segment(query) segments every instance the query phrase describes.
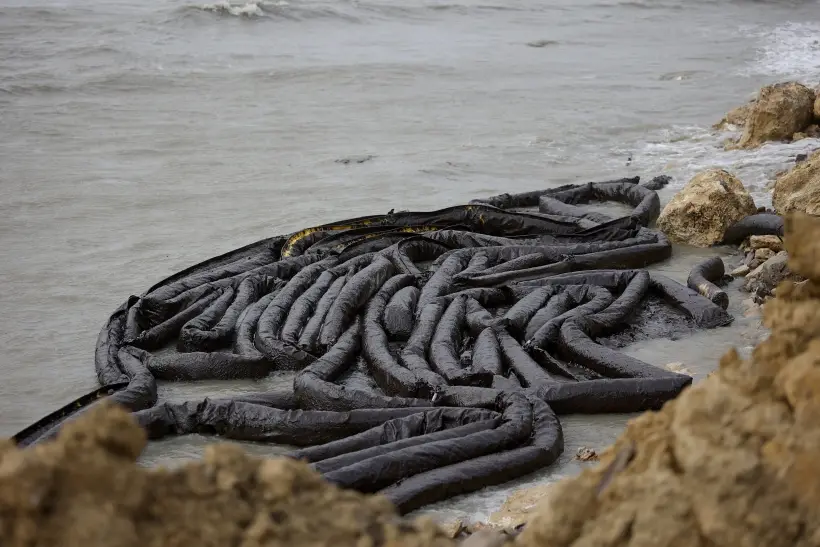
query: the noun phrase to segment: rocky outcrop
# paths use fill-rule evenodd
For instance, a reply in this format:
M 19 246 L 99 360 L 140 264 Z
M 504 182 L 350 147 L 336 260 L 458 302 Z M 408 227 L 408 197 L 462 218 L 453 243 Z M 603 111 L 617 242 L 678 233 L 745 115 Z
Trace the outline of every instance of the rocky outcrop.
M 754 201 L 739 180 L 727 171 L 720 169 L 711 169 L 696 175 L 665 207 L 657 221 L 658 226 L 672 242 L 703 247 L 708 247 L 721 241 L 727 228 L 741 219 L 756 212 Z
M 788 221 L 786 245 L 792 268 L 813 281 L 798 285 L 787 282 L 777 289 L 777 298 L 764 305 L 764 321 L 773 334 L 755 349 L 750 359 L 742 360 L 734 349 L 725 354 L 717 371 L 656 412 L 647 413 L 629 423 L 626 431 L 602 457 L 602 464 L 559 484 L 518 538 L 520 547 L 563 546 L 652 547 L 658 546 L 695 547 L 807 547 L 817 545 L 820 534 L 820 402 L 820 264 L 820 220 L 805 216 Z
M 0 445 L 0 540 L 3 547 L 56 546 L 64 547 L 233 546 L 253 547 L 306 546 L 372 546 L 443 547 L 455 545 L 432 521 L 400 521 L 393 506 L 384 497 L 364 495 L 328 484 L 305 463 L 285 458 L 264 460 L 248 456 L 234 444 L 209 446 L 203 459 L 174 470 L 143 468 L 134 463 L 146 443 L 145 433 L 125 411 L 106 405 L 93 408 L 83 417 L 63 427 L 56 441 L 21 451 L 9 441 Z
M 782 251 L 764 261 L 756 268 L 747 275 L 744 284 L 744 290 L 753 294 L 755 302 L 760 303 L 768 297 L 772 295 L 772 291 L 783 281 L 787 279 L 799 280 L 799 278 L 792 273 L 788 265 L 788 252 Z M 759 249 L 758 251 L 765 250 L 773 253 L 768 249 Z
M 814 215 L 820 215 L 820 149 L 809 156 L 806 160 L 799 163 L 792 169 L 786 173 L 778 177 L 775 183 L 772 198 L 773 204 L 778 212 L 782 214 L 798 211 Z
M 527 522 L 536 508 L 554 490 L 555 483 L 547 483 L 531 487 L 522 488 L 512 493 L 505 501 L 501 508 L 497 511 L 491 514 L 488 523 L 492 526 L 502 528 L 513 528 Z
M 754 106 L 754 101 L 749 101 L 751 102 L 735 108 L 730 111 L 717 123 L 713 125 L 713 128 L 717 130 L 730 130 L 744 127 L 752 107 Z
M 753 149 L 769 141 L 789 141 L 807 136 L 807 132 L 814 121 L 815 91 L 803 85 L 795 82 L 786 82 L 766 86 L 761 89 L 756 100 L 750 105 L 746 105 L 732 111 L 714 127 L 721 129 L 727 128 L 724 122 L 739 125 L 730 121 L 745 120 L 743 133 L 737 143 L 729 143 L 729 148 Z

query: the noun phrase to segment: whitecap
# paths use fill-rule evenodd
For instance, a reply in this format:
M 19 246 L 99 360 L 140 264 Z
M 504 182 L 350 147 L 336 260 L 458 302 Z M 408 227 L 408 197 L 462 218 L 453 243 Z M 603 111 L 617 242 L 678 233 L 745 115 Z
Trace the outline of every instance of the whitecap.
M 683 187 L 695 174 L 710 168 L 723 168 L 737 176 L 751 193 L 758 206 L 771 206 L 771 184 L 778 173 L 794 165 L 795 156 L 820 148 L 820 139 L 804 139 L 790 143 L 771 142 L 752 150 L 724 150 L 724 144 L 727 139 L 738 137 L 738 132 L 720 132 L 697 126 L 678 126 L 654 134 L 642 142 L 636 143 L 632 150 L 623 153 L 632 152 L 632 167 L 643 173 L 672 175 L 673 181 L 669 189 L 675 191 Z
M 753 27 L 742 29 L 743 33 L 756 39 L 759 43 L 754 60 L 740 71 L 742 75 L 767 75 L 805 80 L 816 79 L 820 74 L 820 23 L 790 22 L 773 28 Z

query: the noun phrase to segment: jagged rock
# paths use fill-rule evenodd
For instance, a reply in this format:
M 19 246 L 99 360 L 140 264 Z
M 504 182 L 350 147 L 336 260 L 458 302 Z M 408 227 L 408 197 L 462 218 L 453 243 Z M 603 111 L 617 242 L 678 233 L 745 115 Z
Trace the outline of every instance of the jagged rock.
M 812 123 L 815 94 L 813 90 L 801 84 L 794 82 L 784 82 L 763 87 L 749 113 L 742 135 L 737 143 L 736 147 L 746 149 L 756 148 L 768 141 L 777 141 L 790 140 L 795 133 L 802 131 Z
M 755 294 L 762 298 L 771 295 L 772 290 L 781 282 L 786 279 L 794 278 L 791 271 L 788 266 L 788 253 L 785 251 L 781 251 L 764 262 L 745 277 L 744 290 Z
M 537 509 L 516 541 L 517 547 L 660 547 L 817 547 L 820 535 L 820 396 L 820 220 L 805 218 L 786 227 L 786 245 L 795 271 L 813 280 L 802 286 L 785 283 L 763 309 L 764 321 L 773 333 L 744 360 L 732 349 L 722 357 L 718 371 L 689 388 L 657 412 L 648 412 L 631 421 L 614 446 L 602 455 L 600 464 L 556 485 L 554 493 Z
M 461 545 L 461 547 L 501 547 L 507 543 L 508 543 L 509 537 L 502 532 L 491 530 L 481 530 L 467 538 Z
M 758 248 L 755 252 L 755 260 L 765 262 L 777 254 L 772 250 L 768 248 Z
M 456 538 L 466 529 L 466 525 L 462 519 L 457 519 L 453 520 L 444 522 L 439 525 L 445 535 L 449 538 Z
M 805 212 L 814 215 L 820 215 L 820 150 L 813 153 L 804 161 L 798 164 L 785 174 L 777 178 L 774 187 L 772 198 L 773 203 L 777 212 L 783 214 L 795 211 Z
M 599 459 L 598 455 L 595 450 L 587 447 L 580 447 L 577 452 L 575 458 L 578 460 L 586 462 L 589 461 L 596 461 Z
M 532 487 L 519 489 L 510 495 L 499 510 L 491 514 L 488 522 L 490 525 L 505 528 L 514 528 L 522 524 L 526 523 L 531 513 L 537 505 L 547 498 L 555 484 L 548 483 Z
M 730 110 L 718 123 L 713 125 L 713 128 L 717 130 L 724 130 L 742 127 L 744 126 L 751 110 L 754 104 L 754 100 L 748 103 Z
M 208 446 L 203 459 L 174 469 L 145 469 L 135 463 L 146 442 L 146 433 L 127 411 L 104 401 L 61 429 L 55 441 L 22 450 L 9 441 L 0 441 L 0 545 L 7 547 L 55 546 L 64 547 L 134 547 L 167 546 L 182 547 L 233 546 L 254 547 L 384 546 L 399 547 L 455 547 L 455 542 L 445 536 L 432 520 L 402 521 L 391 503 L 383 496 L 368 496 L 329 484 L 306 463 L 287 458 L 264 460 L 246 455 L 238 446 L 225 444 Z
M 756 212 L 756 207 L 752 198 L 738 179 L 727 171 L 720 169 L 710 169 L 697 175 L 669 202 L 660 215 L 657 224 L 673 243 L 687 244 L 702 247 L 708 247 L 721 241 L 727 228 L 743 218 Z
M 766 249 L 770 249 L 776 253 L 783 250 L 783 243 L 780 237 L 775 235 L 760 235 L 758 236 L 750 236 L 747 248 L 751 250 Z
M 752 270 L 747 264 L 743 264 L 730 272 L 731 277 L 744 277 Z

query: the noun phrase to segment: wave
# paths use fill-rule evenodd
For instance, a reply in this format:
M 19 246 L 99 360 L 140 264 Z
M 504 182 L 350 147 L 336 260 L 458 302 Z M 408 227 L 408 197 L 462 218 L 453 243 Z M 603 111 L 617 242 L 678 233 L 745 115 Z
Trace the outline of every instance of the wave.
M 773 28 L 749 27 L 740 30 L 743 34 L 753 37 L 760 43 L 754 60 L 741 70 L 741 76 L 765 75 L 794 78 L 804 80 L 816 80 L 820 73 L 820 23 L 791 22 Z
M 204 12 L 224 16 L 251 19 L 274 19 L 293 20 L 330 19 L 342 20 L 348 22 L 360 22 L 360 18 L 354 13 L 355 9 L 350 6 L 312 3 L 308 5 L 293 3 L 283 0 L 272 1 L 262 0 L 253 0 L 234 2 L 227 0 L 222 0 L 218 2 L 192 5 L 181 8 L 178 12 L 184 15 L 199 12 Z
M 226 1 L 210 4 L 204 4 L 200 6 L 203 11 L 210 11 L 216 13 L 242 17 L 261 17 L 265 15 L 260 2 L 250 2 L 243 4 L 232 4 Z
M 679 126 L 656 132 L 643 141 L 635 144 L 632 151 L 623 150 L 622 154 L 631 156 L 631 165 L 640 172 L 672 175 L 673 179 L 670 190 L 676 191 L 683 187 L 695 174 L 713 167 L 723 168 L 737 176 L 749 190 L 758 206 L 771 206 L 770 186 L 777 173 L 792 166 L 796 155 L 809 152 L 820 147 L 820 139 L 805 139 L 791 143 L 772 142 L 754 150 L 725 150 L 723 145 L 727 138 L 739 136 L 737 132 L 720 132 L 697 126 Z

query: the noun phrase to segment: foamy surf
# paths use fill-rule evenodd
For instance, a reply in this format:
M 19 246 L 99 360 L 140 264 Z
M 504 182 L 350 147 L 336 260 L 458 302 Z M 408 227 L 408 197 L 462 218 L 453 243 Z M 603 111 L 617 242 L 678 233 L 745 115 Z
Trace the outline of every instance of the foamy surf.
M 793 166 L 796 155 L 809 152 L 820 147 L 820 139 L 804 139 L 791 143 L 768 143 L 755 150 L 724 150 L 724 144 L 727 139 L 739 136 L 739 132 L 717 131 L 695 126 L 672 127 L 648 138 L 645 142 L 636 144 L 631 163 L 637 172 L 666 174 L 671 176 L 673 180 L 669 188 L 676 191 L 684 186 L 695 174 L 712 167 L 723 168 L 737 176 L 749 190 L 758 206 L 771 206 L 771 185 L 779 172 Z
M 289 4 L 285 1 L 281 1 L 273 3 L 264 2 L 260 1 L 240 3 L 232 3 L 226 0 L 220 2 L 204 4 L 192 7 L 199 10 L 238 17 L 246 17 L 250 18 L 257 17 L 264 17 L 266 14 L 263 7 L 283 7 Z
M 806 80 L 813 84 L 818 82 L 810 80 L 820 78 L 820 24 L 815 23 L 791 22 L 772 28 L 753 27 L 742 29 L 742 33 L 757 39 L 759 44 L 755 60 L 741 70 L 741 75 L 771 75 Z

